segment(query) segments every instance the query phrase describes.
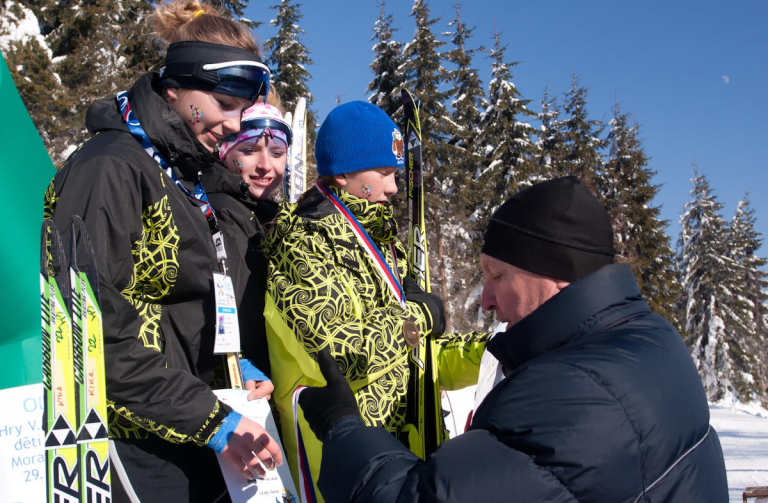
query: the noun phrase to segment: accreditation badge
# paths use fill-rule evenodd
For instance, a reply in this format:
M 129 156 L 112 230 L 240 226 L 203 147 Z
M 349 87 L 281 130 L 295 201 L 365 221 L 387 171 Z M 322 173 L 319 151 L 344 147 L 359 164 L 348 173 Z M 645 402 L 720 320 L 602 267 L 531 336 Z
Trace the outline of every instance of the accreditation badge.
M 236 353 L 240 353 L 240 339 L 238 318 L 233 285 L 230 277 L 219 273 L 214 273 L 213 276 L 215 295 L 216 319 L 214 354 Z

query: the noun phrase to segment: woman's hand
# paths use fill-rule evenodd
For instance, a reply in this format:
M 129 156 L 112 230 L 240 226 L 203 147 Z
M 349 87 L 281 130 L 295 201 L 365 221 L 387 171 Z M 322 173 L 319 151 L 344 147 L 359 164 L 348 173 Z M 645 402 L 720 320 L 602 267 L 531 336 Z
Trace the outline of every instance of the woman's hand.
M 273 470 L 276 466 L 281 466 L 283 462 L 282 454 L 278 445 L 267 433 L 262 426 L 248 419 L 243 416 L 233 434 L 220 454 L 249 480 L 253 476 L 263 479 L 265 472 L 258 460 L 269 470 Z
M 245 389 L 251 392 L 247 395 L 247 400 L 253 400 L 259 398 L 266 398 L 268 401 L 271 397 L 271 394 L 274 390 L 274 386 L 271 380 L 260 381 L 250 380 L 245 382 Z

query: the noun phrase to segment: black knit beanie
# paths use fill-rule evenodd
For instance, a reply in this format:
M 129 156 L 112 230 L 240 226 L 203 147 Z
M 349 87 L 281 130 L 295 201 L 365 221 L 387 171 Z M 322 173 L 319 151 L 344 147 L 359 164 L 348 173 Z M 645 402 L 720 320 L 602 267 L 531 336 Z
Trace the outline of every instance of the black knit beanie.
M 527 271 L 551 278 L 572 282 L 588 275 L 606 265 L 614 262 L 613 233 L 609 216 L 603 207 L 575 176 L 568 176 L 536 184 L 517 193 L 499 207 L 492 217 L 484 236 L 483 253 Z

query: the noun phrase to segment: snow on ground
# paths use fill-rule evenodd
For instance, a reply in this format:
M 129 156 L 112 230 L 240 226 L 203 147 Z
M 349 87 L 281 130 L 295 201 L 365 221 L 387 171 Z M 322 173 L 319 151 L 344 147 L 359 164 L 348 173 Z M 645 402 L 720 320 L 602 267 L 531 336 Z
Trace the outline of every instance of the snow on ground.
M 723 448 L 727 472 L 731 503 L 741 503 L 744 487 L 768 486 L 768 418 L 754 415 L 734 407 L 727 408 L 714 405 L 710 407 L 711 424 L 718 433 Z
M 728 407 L 719 404 L 710 406 L 711 424 L 718 433 L 724 454 L 729 487 L 729 503 L 742 503 L 742 494 L 746 487 L 768 486 L 768 415 L 764 414 L 765 409 L 757 409 L 739 405 Z M 469 412 L 474 406 L 475 385 L 461 390 L 447 393 L 443 400 L 443 409 L 454 411 L 444 419 L 453 438 L 457 432 L 463 432 Z

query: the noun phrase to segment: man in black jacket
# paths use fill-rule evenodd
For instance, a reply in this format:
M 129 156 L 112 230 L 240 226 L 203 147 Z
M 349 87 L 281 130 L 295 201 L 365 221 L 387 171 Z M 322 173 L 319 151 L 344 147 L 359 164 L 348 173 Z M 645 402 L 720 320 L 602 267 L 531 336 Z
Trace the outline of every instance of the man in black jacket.
M 304 390 L 299 400 L 310 426 L 324 442 L 319 486 L 327 502 L 489 501 L 552 502 L 726 502 L 729 496 L 722 450 L 716 433 L 710 425 L 706 398 L 699 377 L 681 337 L 669 323 L 649 310 L 628 264 L 613 264 L 613 236 L 609 217 L 600 204 L 575 177 L 564 177 L 532 186 L 512 197 L 495 212 L 485 234 L 481 262 L 486 277 L 482 305 L 508 324 L 508 331 L 498 334 L 486 347 L 500 362 L 505 376 L 479 405 L 468 432 L 446 443 L 424 463 L 383 430 L 363 427 L 351 396 L 332 361 L 321 353 L 319 360 L 329 386 Z

